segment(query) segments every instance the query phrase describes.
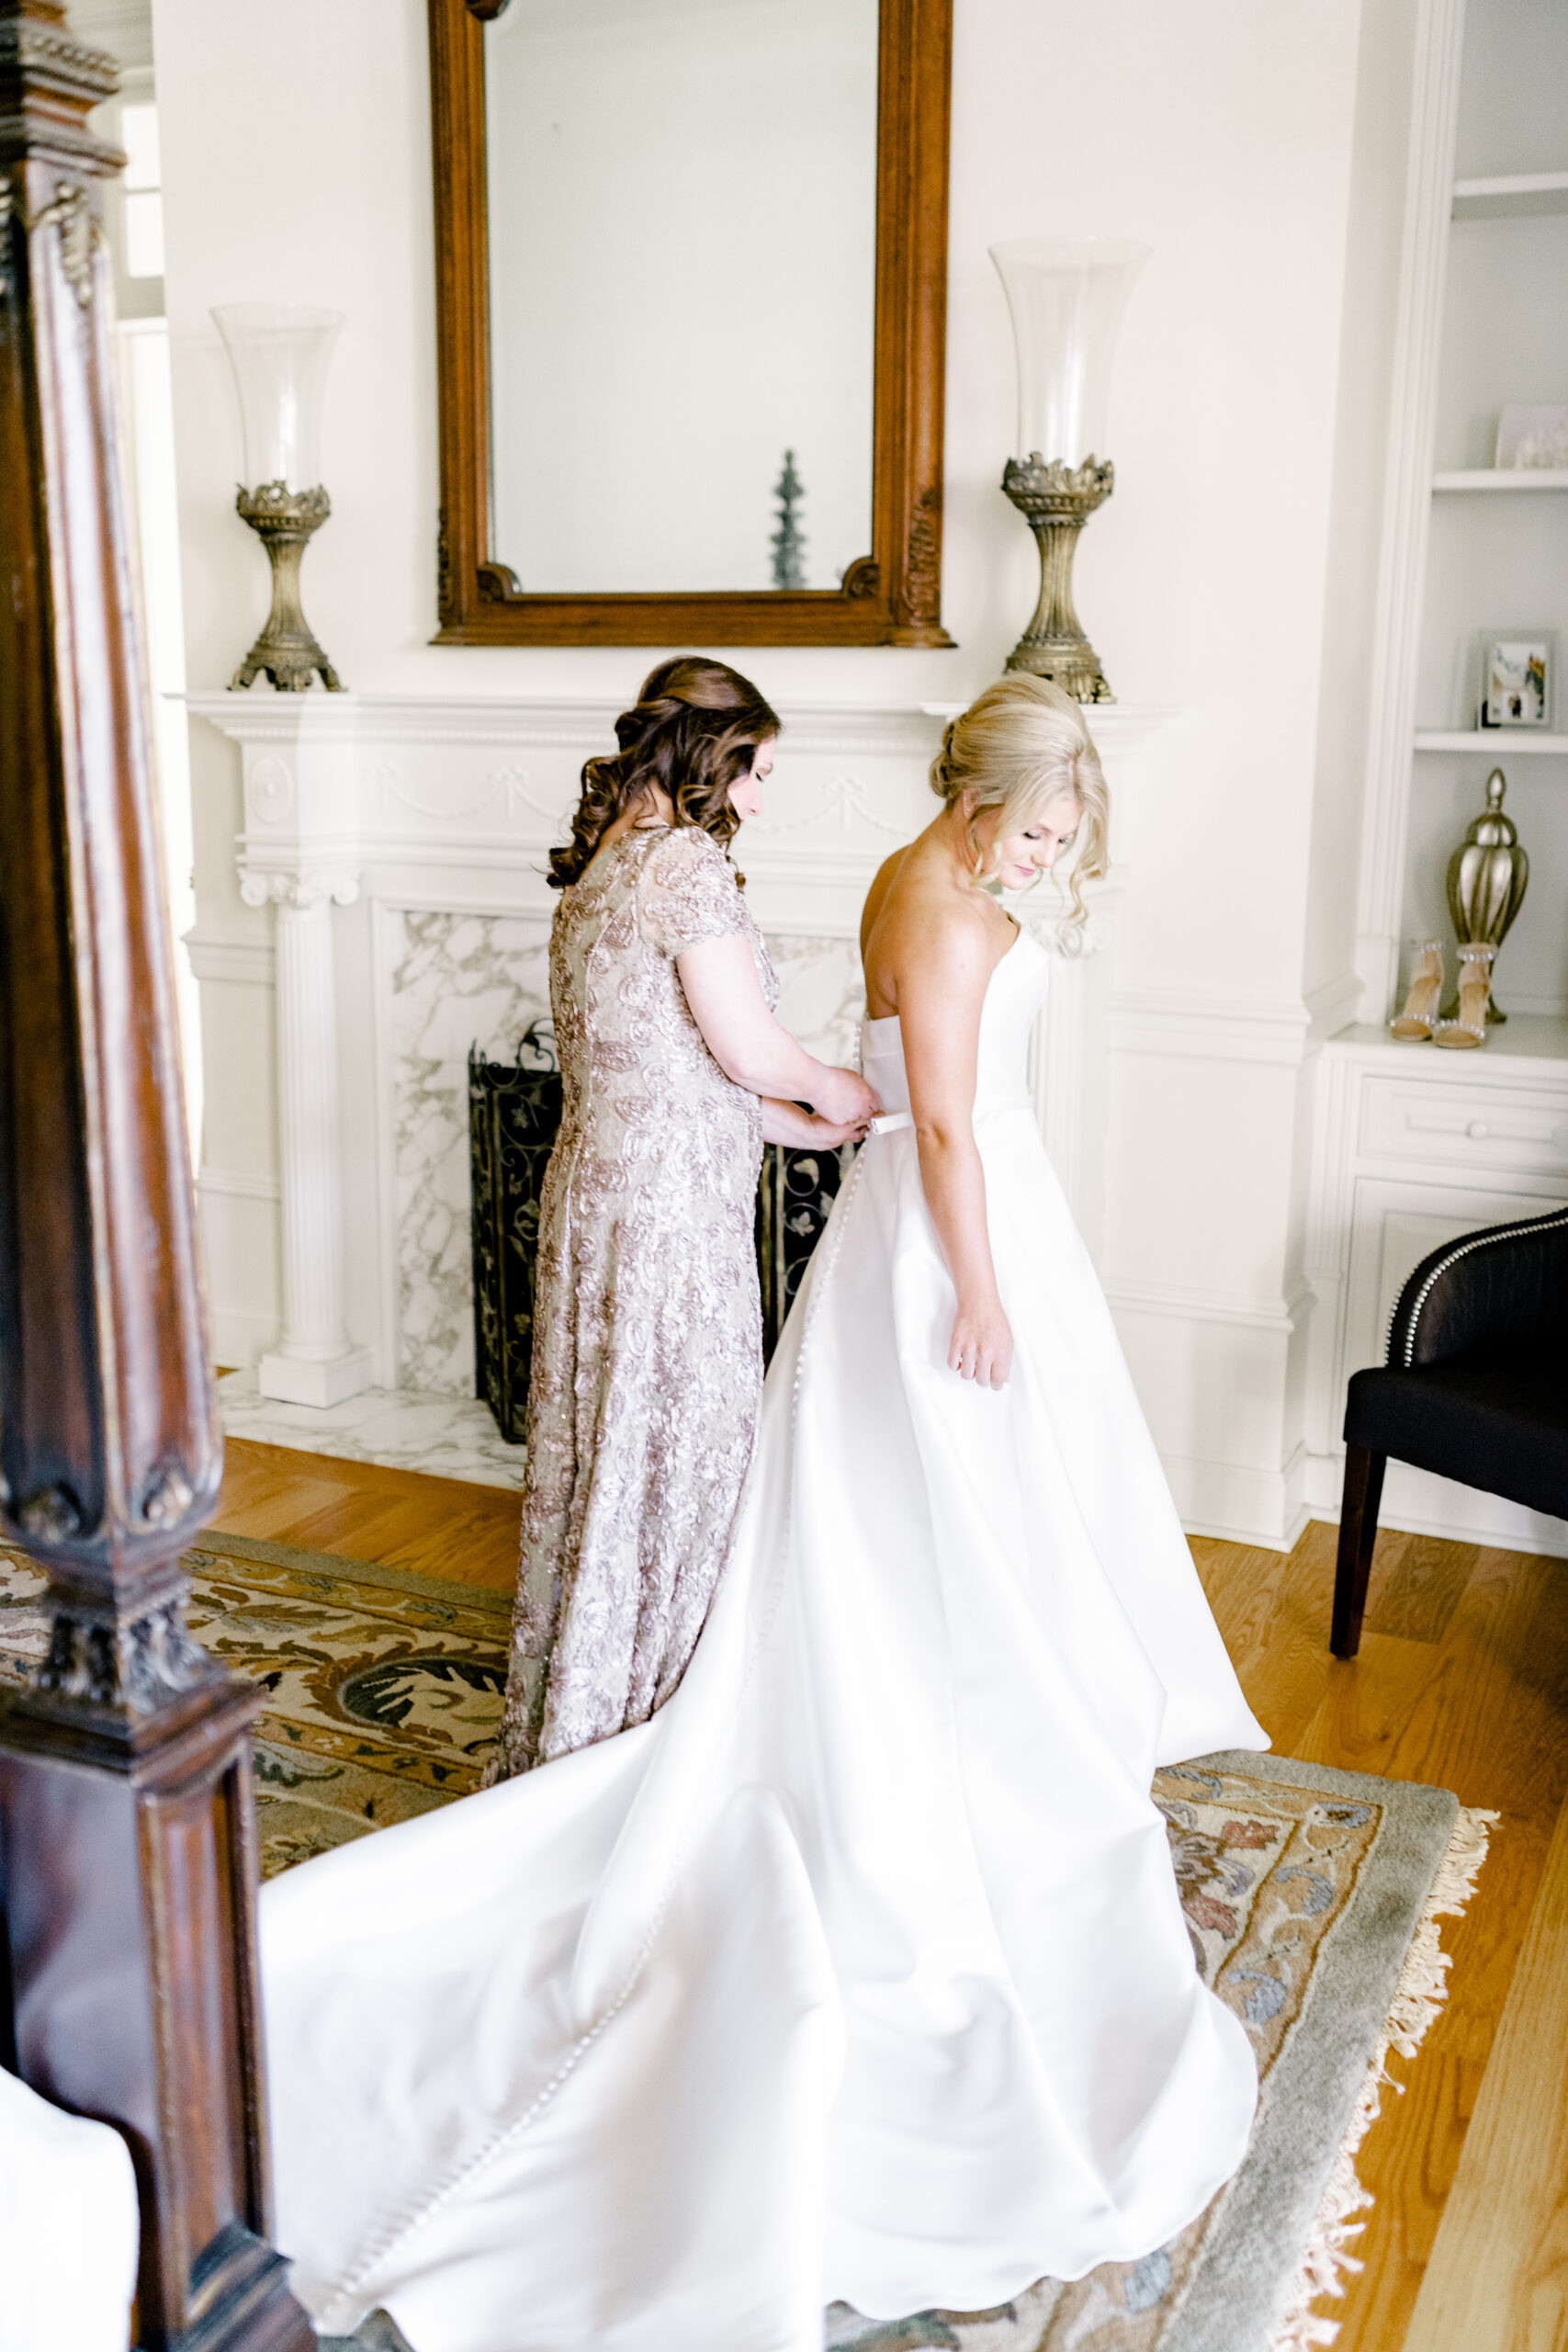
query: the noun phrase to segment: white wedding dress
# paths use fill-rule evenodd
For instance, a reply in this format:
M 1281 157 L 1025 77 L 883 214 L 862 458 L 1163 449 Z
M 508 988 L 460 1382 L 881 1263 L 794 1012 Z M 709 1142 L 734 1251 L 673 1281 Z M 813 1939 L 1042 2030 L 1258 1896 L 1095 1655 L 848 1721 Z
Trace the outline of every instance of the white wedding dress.
M 1017 1350 L 1006 1389 L 981 1392 L 944 1368 L 953 1303 L 907 1125 L 872 1136 L 843 1191 L 774 1360 L 733 1554 L 684 1682 L 651 1721 L 456 1805 L 343 1848 L 272 1883 L 263 1899 L 263 1960 L 281 2247 L 322 2331 L 344 2331 L 383 2304 L 420 2352 L 821 2352 L 824 2306 L 839 2299 L 868 2316 L 994 2307 L 1032 2281 L 1153 2251 L 1198 2213 L 1244 2154 L 1257 2089 L 1244 2030 L 1197 1978 L 1150 1779 L 1157 1764 L 1223 1747 L 1263 1747 L 1208 1611 L 1093 1273 L 1042 1146 L 1023 1078 L 1026 1044 L 1050 959 L 1024 936 L 999 963 L 984 1006 L 976 1117 L 993 1251 Z M 865 1069 L 890 1112 L 908 1103 L 896 1020 L 867 1023 Z

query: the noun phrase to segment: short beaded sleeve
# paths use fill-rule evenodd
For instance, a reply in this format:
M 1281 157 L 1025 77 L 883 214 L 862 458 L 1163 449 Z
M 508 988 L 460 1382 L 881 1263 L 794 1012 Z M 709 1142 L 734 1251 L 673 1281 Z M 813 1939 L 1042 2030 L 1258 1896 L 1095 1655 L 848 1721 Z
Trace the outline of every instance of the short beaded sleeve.
M 738 879 L 719 843 L 699 826 L 674 828 L 652 848 L 643 866 L 638 890 L 639 920 L 644 938 L 658 951 L 670 958 L 707 941 L 747 933 L 748 927 Z

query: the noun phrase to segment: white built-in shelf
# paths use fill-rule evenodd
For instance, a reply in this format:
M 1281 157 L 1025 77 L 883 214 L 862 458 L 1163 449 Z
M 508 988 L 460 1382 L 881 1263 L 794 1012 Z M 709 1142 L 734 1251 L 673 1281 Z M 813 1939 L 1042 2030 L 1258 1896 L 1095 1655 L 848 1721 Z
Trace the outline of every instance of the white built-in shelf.
M 1568 491 L 1568 469 L 1492 469 L 1438 472 L 1434 476 L 1433 488 L 1437 492 L 1495 492 Z
M 1568 733 L 1535 733 L 1524 729 L 1508 728 L 1455 731 L 1417 731 L 1414 747 L 1420 752 L 1478 753 L 1486 752 L 1511 759 L 1522 754 L 1568 755 Z
M 1533 214 L 1568 210 L 1568 171 L 1561 171 L 1462 179 L 1453 185 L 1452 216 L 1455 220 Z
M 1490 1026 L 1483 1052 L 1450 1052 L 1393 1038 L 1386 1028 L 1361 1023 L 1341 1029 L 1330 1042 L 1330 1048 L 1428 1080 L 1436 1080 L 1470 1091 L 1489 1082 L 1504 1076 L 1495 1067 L 1502 1061 L 1510 1065 L 1506 1079 L 1515 1081 L 1528 1074 L 1518 1065 L 1530 1062 L 1558 1066 L 1539 1073 L 1561 1086 L 1562 1063 L 1568 1062 L 1568 1017 L 1512 1011 L 1505 1023 Z M 1507 990 L 1505 979 L 1498 991 L 1506 1008 Z

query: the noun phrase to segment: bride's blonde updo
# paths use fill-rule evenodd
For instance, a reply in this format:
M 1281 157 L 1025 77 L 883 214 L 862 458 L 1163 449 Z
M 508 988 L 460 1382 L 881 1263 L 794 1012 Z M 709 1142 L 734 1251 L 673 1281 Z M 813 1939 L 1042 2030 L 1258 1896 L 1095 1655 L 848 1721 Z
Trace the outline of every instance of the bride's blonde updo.
M 1033 814 L 1058 797 L 1072 797 L 1079 810 L 1076 852 L 1066 880 L 1071 905 L 1066 922 L 1077 931 L 1088 916 L 1081 886 L 1106 874 L 1109 859 L 1109 795 L 1100 763 L 1077 703 L 1055 684 L 1029 673 L 1015 671 L 983 691 L 964 713 L 948 723 L 931 771 L 931 788 L 950 809 L 967 793 L 972 800 L 967 839 L 979 873 L 981 859 L 976 828 L 979 816 L 995 811 L 998 835 L 1022 831 Z

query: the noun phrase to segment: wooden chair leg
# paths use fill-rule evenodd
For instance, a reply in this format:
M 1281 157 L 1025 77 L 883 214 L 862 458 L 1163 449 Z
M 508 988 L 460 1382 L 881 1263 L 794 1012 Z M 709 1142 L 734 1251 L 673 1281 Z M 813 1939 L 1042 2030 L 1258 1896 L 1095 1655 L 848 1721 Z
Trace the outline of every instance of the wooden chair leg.
M 1359 1649 L 1382 1485 L 1387 1457 L 1351 1442 L 1347 1451 L 1330 1645 L 1333 1654 L 1341 1658 L 1352 1658 Z

